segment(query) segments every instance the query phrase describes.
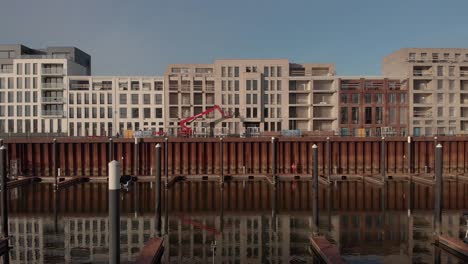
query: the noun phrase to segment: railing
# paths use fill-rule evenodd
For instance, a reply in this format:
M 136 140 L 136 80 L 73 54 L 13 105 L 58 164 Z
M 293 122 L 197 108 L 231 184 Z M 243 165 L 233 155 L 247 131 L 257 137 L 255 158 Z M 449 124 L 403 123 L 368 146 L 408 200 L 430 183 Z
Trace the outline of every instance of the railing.
M 419 77 L 424 76 L 431 76 L 433 75 L 431 71 L 426 71 L 414 70 L 413 72 L 413 76 Z
M 431 118 L 432 116 L 432 111 L 416 111 L 413 113 L 413 117 L 420 118 Z
M 63 83 L 42 83 L 42 88 L 45 89 L 64 89 L 64 87 Z
M 50 69 L 48 68 L 42 68 L 42 74 L 45 75 L 62 75 L 64 74 L 64 70 L 61 68 Z
M 63 97 L 42 97 L 42 102 L 47 103 L 62 103 L 64 102 Z
M 74 58 L 70 55 L 21 55 L 17 58 L 22 59 L 66 59 L 70 60 Z
M 42 116 L 58 116 L 63 117 L 65 114 L 66 113 L 62 110 L 42 110 Z
M 460 76 L 468 76 L 468 70 L 460 70 Z
M 74 83 L 76 84 L 71 83 L 70 86 L 70 90 L 89 90 L 89 84 L 78 84 Z

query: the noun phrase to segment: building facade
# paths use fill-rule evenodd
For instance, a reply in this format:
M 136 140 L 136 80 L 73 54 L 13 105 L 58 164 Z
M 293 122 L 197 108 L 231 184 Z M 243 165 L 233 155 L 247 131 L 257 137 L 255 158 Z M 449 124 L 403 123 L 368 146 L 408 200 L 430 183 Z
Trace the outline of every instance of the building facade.
M 339 80 L 339 129 L 340 135 L 361 136 L 403 136 L 407 135 L 408 121 L 408 99 L 407 80 L 398 80 L 367 78 L 344 78 Z
M 402 49 L 389 55 L 383 59 L 382 68 L 384 76 L 397 76 L 400 78 L 408 78 L 409 86 L 409 101 L 410 133 L 415 136 L 425 135 L 429 136 L 434 135 L 444 135 L 467 134 L 468 130 L 468 49 L 450 49 L 420 48 L 413 48 L 409 49 Z
M 226 115 L 212 111 L 188 123 L 192 128 L 195 136 L 279 134 L 299 130 L 303 135 L 406 136 L 456 135 L 468 133 L 468 49 L 402 49 L 384 58 L 382 66 L 383 77 L 343 76 L 336 75 L 334 64 L 295 63 L 285 59 L 217 59 L 211 64 L 169 64 L 163 76 L 91 76 L 91 56 L 74 47 L 51 47 L 44 49 L 33 49 L 20 45 L 0 45 L 0 135 L 37 135 L 104 136 L 119 135 L 134 136 L 136 131 L 145 131 L 156 134 L 177 135 L 180 121 L 195 116 L 219 106 Z

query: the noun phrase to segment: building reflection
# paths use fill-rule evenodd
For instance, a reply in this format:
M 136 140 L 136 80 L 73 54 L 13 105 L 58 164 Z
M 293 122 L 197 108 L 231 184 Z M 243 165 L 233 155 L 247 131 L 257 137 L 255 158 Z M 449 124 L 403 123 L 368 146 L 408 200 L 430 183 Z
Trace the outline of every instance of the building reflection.
M 189 185 L 180 187 L 184 194 L 174 192 L 169 203 L 169 233 L 166 238 L 166 251 L 164 257 L 167 263 L 207 263 L 213 260 L 213 245 L 216 240 L 216 251 L 214 255 L 216 263 L 285 263 L 297 261 L 312 262 L 313 257 L 308 252 L 309 243 L 308 239 L 312 229 L 312 215 L 308 205 L 309 193 L 308 185 L 302 186 L 299 182 L 295 189 L 304 190 L 299 193 L 280 185 L 278 189 L 278 211 L 271 214 L 271 203 L 259 200 L 264 196 L 272 197 L 269 189 L 258 184 L 263 192 L 246 194 L 243 198 L 227 188 L 222 203 L 215 185 Z M 79 185 L 61 192 L 58 196 L 58 225 L 55 231 L 54 201 L 47 184 L 36 185 L 10 192 L 11 217 L 9 221 L 12 247 L 11 256 L 12 263 L 107 263 L 108 247 L 107 193 L 103 184 Z M 357 205 L 359 195 L 354 194 L 348 203 L 344 202 L 343 193 L 326 195 L 329 190 L 321 189 L 321 228 L 336 244 L 347 261 L 365 260 L 371 256 L 387 263 L 432 263 L 436 252 L 431 242 L 433 216 L 431 210 L 416 210 L 409 216 L 406 210 L 383 210 L 378 207 L 374 210 L 349 209 L 352 200 Z M 121 258 L 124 263 L 134 261 L 147 241 L 155 235 L 154 206 L 152 185 L 146 183 L 137 185 L 122 195 L 121 240 Z M 466 231 L 466 223 L 462 221 L 462 211 L 446 210 L 443 215 L 442 230 L 447 235 L 459 237 Z M 379 196 L 371 191 L 371 197 L 378 199 L 369 204 L 379 204 Z M 206 197 L 191 189 L 200 190 L 205 189 Z M 337 210 L 344 203 L 349 208 Z M 246 189 L 259 190 L 247 184 Z M 446 261 L 449 255 L 442 255 L 442 261 Z M 163 231 L 166 224 L 163 216 Z M 241 184 L 234 189 L 244 188 Z M 138 196 L 132 195 L 138 190 Z M 337 203 L 336 196 L 341 202 Z M 330 205 L 332 210 L 327 211 Z

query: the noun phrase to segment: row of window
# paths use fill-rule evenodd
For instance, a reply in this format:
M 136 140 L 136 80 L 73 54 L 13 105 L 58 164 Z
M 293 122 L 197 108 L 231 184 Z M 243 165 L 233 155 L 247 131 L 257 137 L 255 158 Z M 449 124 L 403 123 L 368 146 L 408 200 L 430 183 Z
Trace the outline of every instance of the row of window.
M 21 91 L 17 91 L 16 94 L 16 99 L 15 96 L 15 92 L 0 92 L 0 103 L 6 103 L 4 102 L 13 103 L 22 103 L 24 100 L 24 103 L 31 103 L 29 102 L 37 103 L 38 99 L 37 92 L 33 92 L 25 91 L 24 93 Z
M 37 120 L 39 119 L 25 119 L 25 120 L 14 118 L 16 119 L 0 119 L 0 133 L 4 132 L 29 133 L 44 133 L 49 132 L 58 133 L 62 133 L 62 124 L 61 120 L 57 120 L 56 124 L 55 126 L 52 119 L 46 120 L 48 119 Z M 14 128 L 16 123 L 16 129 Z
M 401 107 L 399 108 L 395 107 L 391 107 L 387 110 L 382 107 L 365 107 L 363 113 L 360 112 L 361 108 L 359 107 L 340 107 L 340 124 L 359 124 L 362 119 L 364 124 L 382 124 L 387 123 L 395 126 L 398 122 L 401 125 L 405 125 L 407 122 L 407 116 L 408 112 L 406 107 Z M 384 111 L 388 111 L 388 120 L 386 123 Z M 399 117 L 399 120 L 396 119 Z
M 79 107 L 75 108 L 69 107 L 69 118 L 113 118 L 113 111 L 112 107 L 96 107 L 88 108 L 84 107 L 84 108 Z M 119 117 L 122 118 L 162 118 L 163 108 L 156 108 L 153 110 L 150 108 L 119 108 Z
M 431 58 L 434 62 L 443 61 L 450 61 L 448 60 L 454 59 L 456 61 L 460 60 L 462 58 L 462 54 L 458 53 L 453 54 L 447 53 L 440 54 L 438 53 L 431 53 L 432 57 Z M 421 52 L 420 54 L 419 52 L 419 57 L 423 60 L 427 60 L 428 58 L 428 53 L 426 52 Z M 408 59 L 411 61 L 417 60 L 416 59 L 416 53 L 409 53 L 409 55 Z M 465 54 L 465 60 L 468 60 L 468 54 Z
M 0 117 L 7 117 L 5 116 L 12 117 L 37 117 L 38 115 L 38 107 L 36 106 L 25 105 L 25 106 L 18 105 L 16 106 L 10 105 L 8 106 L 0 105 Z
M 361 100 L 364 100 L 364 103 L 369 104 L 373 103 L 382 104 L 385 102 L 385 97 L 387 97 L 387 102 L 391 104 L 398 102 L 401 104 L 403 104 L 407 103 L 407 94 L 402 93 L 398 94 L 392 93 L 386 95 L 378 93 L 374 94 L 359 94 L 355 93 L 351 94 L 343 93 L 340 96 L 340 103 L 344 103 L 359 104 Z
M 240 69 L 238 66 L 222 66 L 221 69 L 221 77 L 239 77 L 239 73 Z M 263 73 L 265 77 L 281 77 L 282 75 L 282 67 L 280 66 L 264 66 L 264 68 Z M 257 66 L 246 66 L 245 68 L 245 72 L 257 72 L 258 70 Z
M 38 73 L 37 68 L 38 70 L 38 64 L 36 63 L 24 63 L 24 73 L 25 75 L 29 75 L 34 74 L 32 75 L 37 75 Z M 17 63 L 16 66 L 16 74 L 18 75 L 22 75 L 23 73 L 23 64 L 21 63 Z
M 36 77 L 31 78 L 29 77 L 23 78 L 17 77 L 16 80 L 16 87 L 15 84 L 15 78 L 11 77 L 7 77 L 9 78 L 0 78 L 0 89 L 14 89 L 15 87 L 18 89 L 36 89 L 38 86 L 38 78 Z

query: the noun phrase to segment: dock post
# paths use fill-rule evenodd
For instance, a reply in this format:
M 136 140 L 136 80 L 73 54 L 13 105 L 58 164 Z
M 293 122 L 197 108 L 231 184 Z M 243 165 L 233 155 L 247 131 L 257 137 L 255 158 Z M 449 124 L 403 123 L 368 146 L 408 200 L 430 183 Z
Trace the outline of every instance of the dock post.
M 380 151 L 381 149 L 380 156 L 380 162 L 381 176 L 383 184 L 382 186 L 381 205 L 382 210 L 385 210 L 386 206 L 386 146 L 385 137 L 382 137 L 381 146 Z
M 276 202 L 277 198 L 276 195 L 277 181 L 277 177 L 276 173 L 277 169 L 276 170 L 277 163 L 276 146 L 275 141 L 275 137 L 271 137 L 271 153 L 272 157 L 271 159 L 272 179 L 273 182 L 272 187 L 273 191 L 271 192 L 272 210 L 272 218 L 274 218 L 276 214 Z
M 114 160 L 114 153 L 113 138 L 109 138 L 108 147 L 108 154 L 109 152 L 108 162 L 112 162 L 110 161 Z
M 407 163 L 408 169 L 408 177 L 409 181 L 408 185 L 408 190 L 409 192 L 407 196 L 408 198 L 408 216 L 410 216 L 412 212 L 413 208 L 413 191 L 414 187 L 412 171 L 412 143 L 411 136 L 408 136 L 407 141 L 407 153 L 408 165 Z
M 224 177 L 223 172 L 224 174 L 223 161 L 224 157 L 223 148 L 223 138 L 221 135 L 220 139 L 219 152 L 220 150 L 219 159 L 220 177 L 221 188 L 222 186 L 223 188 L 224 181 Z
M 8 210 L 7 193 L 7 150 L 4 144 L 0 148 L 0 163 L 1 197 L 1 207 L 2 223 L 1 221 L 2 227 L 2 238 L 9 238 Z M 3 255 L 3 263 L 9 263 L 9 251 Z M 7 241 L 7 249 L 8 247 L 8 239 Z
M 54 137 L 53 142 L 53 168 L 54 186 L 54 193 L 58 188 L 58 146 L 57 141 Z
M 168 228 L 169 224 L 168 219 L 168 208 L 169 204 L 168 199 L 168 189 L 169 179 L 168 172 L 169 174 L 168 165 L 168 139 L 167 136 L 164 140 L 164 151 L 165 151 L 164 155 L 165 155 L 164 159 L 165 165 L 164 163 L 165 182 L 165 230 L 164 234 L 168 234 Z
M 156 163 L 155 167 L 156 167 L 155 187 L 156 191 L 155 190 L 156 199 L 155 197 L 156 203 L 156 209 L 155 207 L 156 215 L 156 221 L 155 219 L 157 236 L 161 236 L 162 232 L 161 226 L 161 148 L 160 144 L 157 144 L 155 148 L 156 148 L 155 159 L 156 159 Z
M 327 137 L 327 155 L 328 159 L 327 164 L 328 167 L 327 172 L 328 183 L 330 183 L 331 172 L 332 168 L 331 169 L 332 163 L 332 159 L 331 146 L 330 137 Z
M 120 194 L 120 173 L 119 164 L 115 159 L 109 163 L 109 185 L 108 183 L 109 191 L 109 232 L 109 263 L 115 264 L 120 263 L 120 210 L 119 206 Z
M 138 176 L 139 168 L 139 151 L 138 138 L 136 137 L 135 136 L 134 143 L 134 176 Z
M 435 193 L 435 205 L 434 226 L 436 234 L 436 235 L 440 235 L 440 231 L 442 218 L 442 189 L 443 191 L 442 184 L 443 186 L 442 177 L 442 169 L 443 163 L 442 150 L 442 146 L 443 145 L 439 144 L 436 146 L 435 157 L 435 180 L 436 184 Z
M 319 190 L 318 186 L 319 182 L 318 179 L 319 175 L 318 174 L 318 148 L 316 144 L 315 143 L 312 147 L 313 165 L 313 221 L 315 232 L 317 232 L 318 234 L 319 228 L 319 217 L 318 198 L 318 190 Z

